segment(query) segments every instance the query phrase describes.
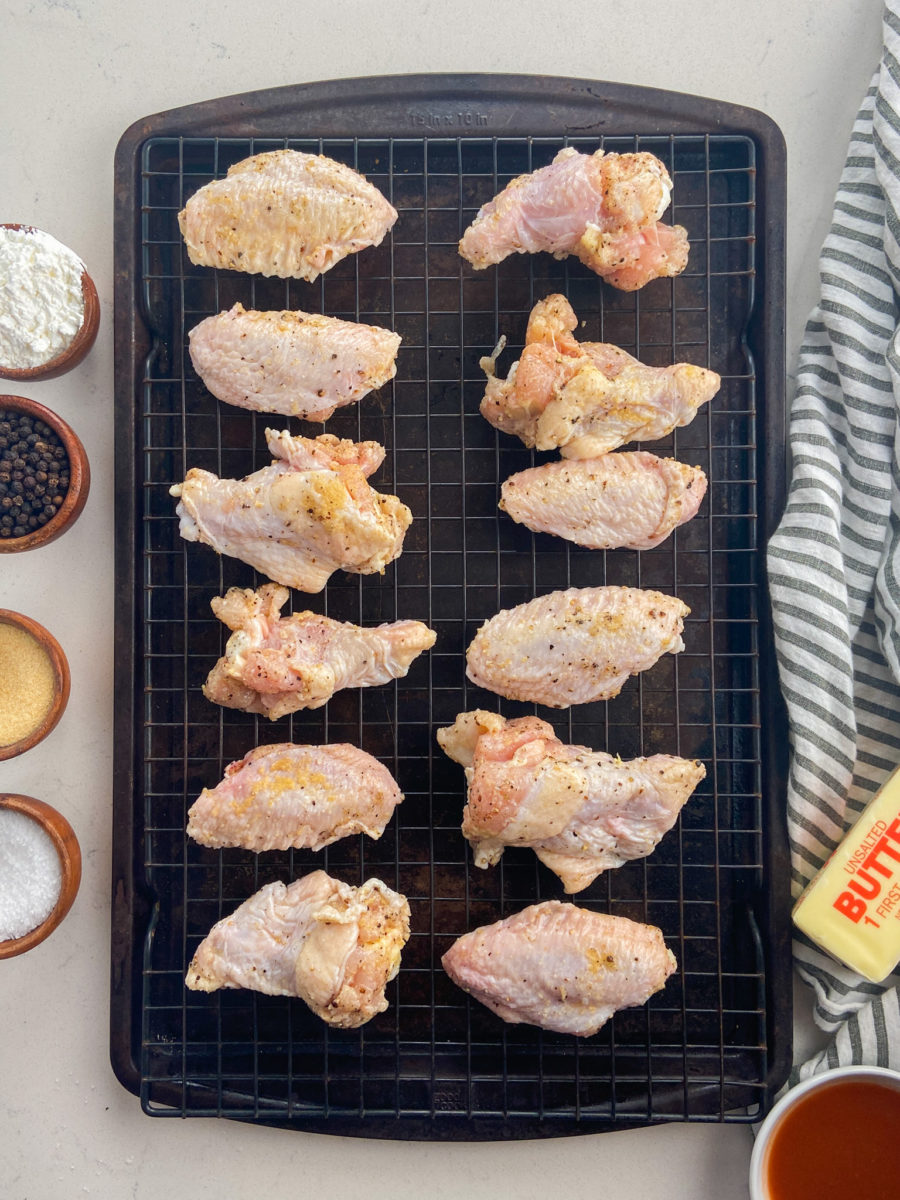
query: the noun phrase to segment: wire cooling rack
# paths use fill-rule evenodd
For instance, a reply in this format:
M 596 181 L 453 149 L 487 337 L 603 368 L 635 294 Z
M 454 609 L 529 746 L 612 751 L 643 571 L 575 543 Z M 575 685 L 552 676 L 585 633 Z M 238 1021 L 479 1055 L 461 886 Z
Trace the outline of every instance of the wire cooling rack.
M 780 361 L 769 290 L 781 237 L 760 194 L 759 138 L 729 132 L 524 136 L 484 134 L 476 104 L 471 127 L 449 137 L 434 121 L 414 135 L 309 137 L 152 133 L 136 147 L 132 195 L 119 196 L 137 233 L 130 280 L 136 308 L 119 322 L 133 360 L 133 380 L 119 370 L 120 475 L 119 590 L 118 670 L 133 677 L 133 703 L 120 716 L 113 954 L 113 1060 L 150 1115 L 214 1115 L 367 1135 L 478 1138 L 570 1133 L 672 1120 L 756 1120 L 786 1071 L 789 1000 L 777 716 L 760 551 L 780 496 L 782 396 L 765 382 Z M 563 891 L 530 851 L 509 848 L 497 868 L 476 870 L 459 828 L 465 788 L 462 770 L 439 752 L 434 732 L 462 711 L 484 706 L 514 717 L 537 709 L 483 692 L 466 681 L 464 651 L 479 625 L 497 611 L 559 587 L 623 584 L 678 594 L 690 607 L 683 651 L 631 680 L 616 699 L 559 712 L 540 711 L 563 739 L 630 757 L 661 752 L 701 759 L 708 775 L 653 855 L 602 875 L 575 903 L 660 926 L 680 965 L 665 988 L 643 1007 L 619 1012 L 594 1038 L 578 1039 L 502 1022 L 455 987 L 440 968 L 440 957 L 458 935 Z M 300 308 L 392 328 L 402 335 L 395 381 L 329 420 L 324 430 L 387 447 L 374 486 L 398 494 L 415 515 L 401 556 L 380 578 L 337 574 L 317 597 L 293 593 L 292 604 L 363 625 L 415 617 L 437 630 L 437 643 L 400 682 L 340 693 L 324 708 L 271 722 L 207 702 L 199 690 L 229 634 L 209 609 L 212 596 L 263 581 L 247 566 L 180 539 L 169 487 L 194 466 L 235 478 L 267 464 L 266 426 L 315 434 L 321 427 L 227 407 L 204 390 L 186 354 L 189 329 L 237 301 L 256 309 Z M 485 382 L 477 361 L 507 336 L 501 371 L 518 357 L 532 304 L 554 291 L 567 295 L 580 321 L 579 338 L 613 342 L 650 364 L 690 361 L 721 373 L 722 389 L 692 424 L 648 448 L 704 468 L 710 487 L 697 517 L 652 551 L 587 551 L 515 524 L 496 509 L 503 478 L 552 455 L 537 455 L 490 427 L 477 413 Z M 357 1031 L 330 1030 L 299 1002 L 241 991 L 189 993 L 182 982 L 192 954 L 211 926 L 268 881 L 293 879 L 318 866 L 353 885 L 376 875 L 409 898 L 413 930 L 385 1012 Z M 664 161 L 675 183 L 668 220 L 687 226 L 692 252 L 686 273 L 627 295 L 610 289 L 574 260 L 521 255 L 478 273 L 459 257 L 456 242 L 481 205 L 515 176 L 548 163 L 564 144 L 583 150 L 649 150 Z M 192 267 L 183 249 L 176 215 L 191 193 L 248 155 L 285 146 L 327 155 L 359 170 L 392 201 L 400 216 L 382 245 L 345 259 L 313 285 Z M 406 796 L 380 841 L 349 837 L 319 853 L 206 850 L 185 837 L 186 808 L 253 745 L 280 742 L 352 742 L 382 759 Z

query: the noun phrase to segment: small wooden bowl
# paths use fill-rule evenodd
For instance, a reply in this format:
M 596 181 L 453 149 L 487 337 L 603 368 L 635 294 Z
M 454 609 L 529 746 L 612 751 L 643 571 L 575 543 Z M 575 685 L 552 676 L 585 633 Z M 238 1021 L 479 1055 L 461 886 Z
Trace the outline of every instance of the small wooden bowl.
M 90 466 L 83 444 L 68 424 L 49 408 L 35 401 L 16 395 L 0 395 L 0 411 L 9 410 L 27 414 L 44 422 L 54 430 L 65 448 L 69 462 L 69 488 L 57 513 L 45 524 L 18 538 L 0 538 L 0 553 L 12 553 L 36 548 L 53 541 L 72 525 L 81 513 L 87 500 L 90 487 Z
M 52 839 L 59 855 L 62 874 L 60 892 L 56 904 L 46 919 L 32 930 L 18 938 L 0 941 L 0 959 L 8 958 L 24 953 L 46 939 L 60 924 L 72 906 L 80 886 L 82 870 L 81 850 L 76 836 L 67 819 L 53 807 L 37 799 L 19 794 L 0 794 L 0 807 L 20 812 L 35 820 Z
M 17 741 L 0 747 L 0 761 L 8 760 L 25 752 L 43 740 L 57 725 L 66 707 L 70 691 L 70 671 L 67 659 L 60 645 L 50 632 L 37 622 L 24 615 L 10 610 L 0 609 L 0 623 L 14 625 L 28 633 L 39 643 L 50 659 L 54 674 L 53 694 L 49 708 L 42 721 L 26 735 Z
M 28 368 L 16 368 L 0 365 L 0 377 L 18 382 L 30 382 L 54 378 L 72 369 L 83 360 L 93 345 L 99 328 L 100 306 L 96 286 L 85 269 L 82 273 L 82 290 L 84 302 L 84 313 L 81 327 L 70 344 L 47 362 Z M 34 227 L 15 223 L 2 223 L 0 227 L 15 230 L 34 231 Z

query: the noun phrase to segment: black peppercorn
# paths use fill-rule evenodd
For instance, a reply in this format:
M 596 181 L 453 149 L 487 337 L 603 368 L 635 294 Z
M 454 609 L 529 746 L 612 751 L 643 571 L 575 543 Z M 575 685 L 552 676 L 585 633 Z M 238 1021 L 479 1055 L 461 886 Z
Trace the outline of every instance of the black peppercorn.
M 43 422 L 12 410 L 0 410 L 0 539 L 19 538 L 41 527 L 54 517 L 64 502 L 70 479 L 68 455 L 58 435 Z

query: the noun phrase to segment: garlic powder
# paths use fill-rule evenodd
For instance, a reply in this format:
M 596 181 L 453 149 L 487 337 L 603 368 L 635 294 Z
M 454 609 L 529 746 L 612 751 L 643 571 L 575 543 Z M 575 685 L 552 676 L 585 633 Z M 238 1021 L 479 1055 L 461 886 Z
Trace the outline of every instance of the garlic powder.
M 29 632 L 12 623 L 0 622 L 0 748 L 12 745 L 29 735 L 46 717 L 53 703 L 56 678 L 52 662 L 42 646 Z
M 13 369 L 26 369 L 43 365 L 56 357 L 69 346 L 82 326 L 84 318 L 84 300 L 82 286 L 83 263 L 71 250 L 43 231 L 31 228 L 15 229 L 0 227 L 0 366 Z

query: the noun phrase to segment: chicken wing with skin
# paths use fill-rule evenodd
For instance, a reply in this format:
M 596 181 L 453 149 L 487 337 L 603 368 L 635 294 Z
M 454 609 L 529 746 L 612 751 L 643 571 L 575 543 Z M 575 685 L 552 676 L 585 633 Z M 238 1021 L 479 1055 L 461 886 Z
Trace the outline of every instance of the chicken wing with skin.
M 320 869 L 288 885 L 278 881 L 265 886 L 210 931 L 193 956 L 185 981 L 190 990 L 210 992 L 223 988 L 246 988 L 270 995 L 298 997 L 320 1018 L 336 1028 L 357 1028 L 388 1007 L 384 989 L 399 971 L 401 952 L 409 936 L 409 905 L 404 897 L 373 877 L 357 889 L 332 878 Z
M 170 494 L 178 499 L 179 532 L 186 541 L 202 541 L 221 554 L 240 559 L 278 583 L 310 593 L 322 590 L 333 572 L 339 569 L 362 574 L 380 572 L 401 553 L 404 535 L 412 520 L 411 511 L 396 496 L 377 493 L 366 480 L 383 461 L 385 449 L 376 442 L 356 443 L 323 434 L 312 440 L 268 429 L 265 437 L 275 462 L 241 480 L 221 479 L 209 471 L 191 467 L 183 483 L 170 487 Z
M 229 310 L 203 320 L 189 332 L 189 353 L 195 370 L 209 391 L 221 401 L 246 409 L 326 421 L 338 407 L 356 402 L 394 377 L 396 371 L 395 361 L 401 338 L 390 330 L 302 311 L 246 311 L 239 302 Z
M 506 846 L 529 846 L 546 866 L 560 877 L 568 894 L 584 890 L 604 871 L 650 854 L 678 817 L 679 812 L 706 772 L 701 763 L 668 755 L 657 755 L 627 761 L 583 746 L 562 744 L 548 723 L 534 716 L 508 720 L 495 713 L 479 710 L 459 715 L 453 726 L 438 730 L 437 740 L 447 755 L 465 767 L 468 791 L 461 832 L 473 847 L 475 865 L 484 868 L 497 864 Z
M 442 957 L 442 965 L 452 981 L 506 1022 L 532 1024 L 551 1031 L 586 1037 L 595 1034 L 618 1009 L 643 1005 L 678 967 L 658 928 L 556 901 L 548 901 L 528 907 L 512 916 L 461 936 Z
M 422 622 L 407 620 L 365 628 L 306 611 L 281 618 L 280 611 L 289 598 L 288 589 L 267 583 L 256 590 L 235 588 L 210 602 L 214 613 L 231 631 L 224 654 L 213 668 L 203 687 L 204 696 L 217 704 L 278 719 L 295 711 L 322 707 L 339 689 L 380 685 L 405 676 L 416 656 L 433 646 L 437 635 Z
M 231 166 L 224 178 L 212 181 L 193 194 L 177 217 L 191 263 L 216 268 L 313 281 L 348 255 L 379 244 L 397 219 L 397 212 L 373 185 L 351 168 L 328 157 L 284 149 L 254 155 Z
M 556 591 L 497 614 L 482 625 L 467 649 L 467 676 L 474 684 L 509 698 L 561 708 L 616 696 L 630 675 L 650 668 L 663 654 L 683 651 L 683 620 L 690 610 L 680 599 L 651 590 L 611 586 Z
M 489 381 L 479 411 L 496 428 L 519 437 L 527 446 L 542 450 L 560 449 L 563 457 L 577 459 L 598 457 L 629 441 L 657 440 L 692 421 L 700 407 L 716 395 L 721 381 L 717 373 L 685 362 L 662 368 L 647 366 L 613 344 L 579 342 L 572 336 L 578 321 L 566 297 L 554 294 L 535 305 L 528 322 L 525 347 L 504 381 L 495 374 L 495 358 L 504 345 L 503 339 L 494 354 L 480 361 Z
M 657 277 L 678 275 L 687 265 L 689 246 L 684 227 L 663 225 L 660 220 L 671 199 L 672 181 L 663 163 L 649 152 L 618 154 L 598 151 L 587 156 L 568 146 L 558 153 L 551 164 L 515 179 L 481 209 L 459 243 L 459 253 L 479 270 L 499 262 L 511 254 L 547 251 L 559 259 L 573 254 L 604 279 L 621 290 L 636 290 Z
M 707 477 L 699 467 L 691 467 L 670 458 L 662 459 L 645 451 L 621 452 L 593 458 L 556 461 L 522 471 L 504 480 L 499 508 L 535 532 L 546 532 L 592 549 L 628 548 L 643 551 L 659 545 L 676 527 L 689 521 L 696 513 L 707 490 Z
M 256 852 L 302 848 L 318 850 L 346 836 L 362 833 L 378 840 L 403 795 L 387 768 L 367 753 L 350 744 L 309 745 L 281 744 L 259 746 L 226 768 L 224 779 L 212 789 L 204 788 L 188 812 L 187 834 L 200 844 L 211 848 L 240 847 Z

